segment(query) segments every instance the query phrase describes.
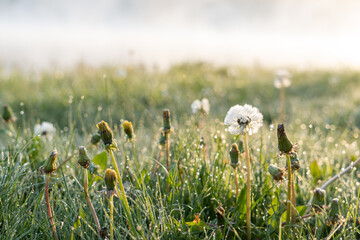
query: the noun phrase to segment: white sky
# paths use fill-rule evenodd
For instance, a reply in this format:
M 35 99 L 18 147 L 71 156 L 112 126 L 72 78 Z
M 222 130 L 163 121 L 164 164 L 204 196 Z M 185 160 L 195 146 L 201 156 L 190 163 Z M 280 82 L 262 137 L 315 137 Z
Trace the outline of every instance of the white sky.
M 0 0 L 0 65 L 7 67 L 42 68 L 54 65 L 67 67 L 82 61 L 93 65 L 108 64 L 132 64 L 141 62 L 150 66 L 154 64 L 164 67 L 176 62 L 202 60 L 222 64 L 245 64 L 250 65 L 256 62 L 272 67 L 293 66 L 301 68 L 310 66 L 315 67 L 340 67 L 347 66 L 357 68 L 360 64 L 360 53 L 358 49 L 360 44 L 360 1 L 352 0 L 250 0 L 246 1 L 224 0 L 184 0 L 180 1 L 170 0 L 76 0 Z

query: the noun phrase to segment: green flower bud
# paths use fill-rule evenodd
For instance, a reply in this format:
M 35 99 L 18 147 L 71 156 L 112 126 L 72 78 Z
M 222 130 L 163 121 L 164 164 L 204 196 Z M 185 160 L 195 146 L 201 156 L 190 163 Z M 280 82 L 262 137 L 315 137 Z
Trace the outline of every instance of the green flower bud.
M 2 116 L 5 121 L 9 123 L 10 122 L 15 122 L 16 120 L 16 118 L 11 107 L 9 105 L 5 104 L 3 107 L 3 114 Z
M 312 203 L 313 207 L 316 212 L 320 212 L 324 209 L 324 205 L 326 205 L 325 200 L 326 195 L 326 191 L 320 188 L 316 188 L 314 191 L 314 195 Z
M 105 172 L 105 179 L 104 177 L 105 183 L 107 190 L 114 190 L 115 188 L 117 177 L 116 178 L 116 173 L 115 171 L 111 169 L 107 169 Z
M 90 164 L 90 160 L 91 161 L 88 155 L 86 148 L 84 146 L 80 146 L 78 151 L 79 153 L 78 163 L 83 167 L 86 168 L 88 168 Z
M 299 160 L 296 153 L 295 152 L 291 154 L 290 155 L 291 167 L 293 172 L 299 169 L 300 167 Z
M 225 222 L 225 211 L 223 207 L 222 206 L 218 206 L 216 209 L 217 225 L 220 226 L 224 226 Z
M 170 110 L 168 109 L 163 109 L 163 129 L 166 131 L 170 131 L 171 127 L 170 120 Z
M 101 139 L 100 132 L 98 131 L 97 133 L 93 134 L 91 140 L 91 144 L 95 145 L 98 144 Z
M 286 134 L 284 124 L 279 124 L 277 129 L 278 143 L 278 148 L 280 152 L 285 153 L 289 153 L 291 152 L 293 148 L 293 144 L 291 142 L 288 138 Z
M 56 169 L 56 164 L 55 164 L 58 154 L 56 150 L 53 150 L 50 155 L 48 159 L 42 167 L 40 167 L 39 171 L 44 173 L 47 174 L 53 173 Z
M 133 136 L 133 131 L 134 133 L 132 123 L 128 121 L 124 121 L 122 125 L 124 129 L 124 131 L 130 141 L 132 140 Z
M 105 146 L 106 145 L 111 145 L 113 142 L 113 133 L 111 129 L 109 127 L 107 122 L 103 121 L 101 121 L 101 122 L 97 124 L 97 126 L 100 132 L 100 136 Z
M 331 203 L 329 213 L 328 215 L 329 219 L 329 224 L 334 224 L 338 222 L 338 221 L 341 217 L 341 215 L 339 203 L 339 199 L 336 198 L 331 201 Z
M 229 151 L 230 155 L 231 165 L 234 169 L 238 167 L 239 163 L 239 154 L 240 152 L 238 148 L 237 144 L 233 143 L 231 148 L 230 153 Z
M 284 170 L 272 164 L 270 164 L 268 168 L 268 171 L 271 175 L 275 181 L 280 181 L 284 180 L 283 175 L 284 177 Z

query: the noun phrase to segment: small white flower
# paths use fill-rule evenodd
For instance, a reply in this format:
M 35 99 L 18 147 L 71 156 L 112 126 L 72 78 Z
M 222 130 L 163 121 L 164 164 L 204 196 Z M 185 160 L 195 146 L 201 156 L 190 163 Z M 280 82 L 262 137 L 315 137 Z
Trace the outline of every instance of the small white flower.
M 274 82 L 274 86 L 277 88 L 282 88 L 282 87 L 286 88 L 290 86 L 291 84 L 290 78 L 291 78 L 290 74 L 287 70 L 283 69 L 284 70 L 278 70 L 276 73 L 276 77 Z
M 40 124 L 36 124 L 34 128 L 34 133 L 35 135 L 39 135 L 47 137 L 51 139 L 53 135 L 56 131 L 56 130 L 53 124 L 48 122 L 43 122 Z
M 262 125 L 263 120 L 263 116 L 256 107 L 252 107 L 251 105 L 245 104 L 244 106 L 238 105 L 231 107 L 226 116 L 224 121 L 225 125 L 229 125 L 228 130 L 231 134 L 244 134 L 244 130 L 246 129 L 246 133 L 250 135 L 257 132 L 258 130 Z
M 209 102 L 207 98 L 203 98 L 201 101 L 197 99 L 191 105 L 192 112 L 195 114 L 201 111 L 206 114 L 208 114 L 210 111 L 210 106 Z

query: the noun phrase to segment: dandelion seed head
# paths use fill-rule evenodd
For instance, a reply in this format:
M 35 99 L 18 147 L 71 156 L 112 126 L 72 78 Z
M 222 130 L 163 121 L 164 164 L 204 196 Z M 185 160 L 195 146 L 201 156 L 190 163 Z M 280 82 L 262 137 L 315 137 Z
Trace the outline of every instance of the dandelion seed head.
M 193 114 L 197 114 L 198 112 L 202 112 L 206 114 L 209 114 L 210 110 L 210 104 L 208 99 L 207 98 L 203 98 L 201 101 L 197 99 L 191 105 L 191 107 Z
M 291 84 L 290 77 L 291 77 L 289 72 L 287 70 L 283 69 L 282 70 L 278 70 L 275 75 L 276 75 L 276 77 L 274 81 L 274 86 L 277 88 L 286 88 L 290 86 Z
M 257 132 L 258 130 L 262 125 L 263 120 L 263 116 L 256 107 L 252 107 L 251 105 L 245 104 L 244 106 L 238 105 L 231 107 L 226 116 L 224 121 L 225 125 L 229 125 L 228 130 L 231 134 L 244 134 L 244 130 L 246 129 L 246 132 L 250 135 Z

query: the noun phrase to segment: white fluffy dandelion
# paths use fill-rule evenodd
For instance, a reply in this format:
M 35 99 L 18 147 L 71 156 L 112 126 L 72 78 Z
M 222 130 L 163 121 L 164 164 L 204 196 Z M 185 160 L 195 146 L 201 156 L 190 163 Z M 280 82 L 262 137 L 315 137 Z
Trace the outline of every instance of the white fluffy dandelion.
M 244 106 L 238 105 L 231 107 L 226 116 L 224 121 L 225 125 L 229 125 L 228 130 L 231 134 L 244 134 L 244 130 L 246 130 L 246 133 L 250 135 L 257 132 L 262 125 L 263 120 L 263 116 L 256 107 L 252 107 L 251 105 L 245 104 Z
M 195 114 L 201 111 L 202 112 L 206 114 L 209 114 L 210 110 L 210 106 L 209 101 L 207 98 L 203 98 L 201 101 L 197 99 L 191 105 L 192 112 Z
M 283 69 L 282 70 L 278 70 L 276 73 L 276 77 L 274 82 L 274 86 L 277 88 L 286 88 L 290 86 L 291 85 L 291 81 L 290 80 L 291 76 L 289 72 L 287 70 Z
M 54 134 L 56 131 L 56 129 L 52 123 L 46 122 L 45 121 L 40 124 L 36 124 L 34 128 L 34 133 L 35 135 L 39 135 L 47 137 L 51 139 Z

